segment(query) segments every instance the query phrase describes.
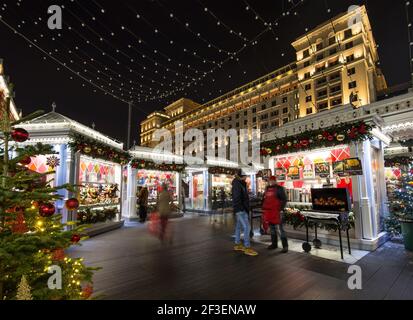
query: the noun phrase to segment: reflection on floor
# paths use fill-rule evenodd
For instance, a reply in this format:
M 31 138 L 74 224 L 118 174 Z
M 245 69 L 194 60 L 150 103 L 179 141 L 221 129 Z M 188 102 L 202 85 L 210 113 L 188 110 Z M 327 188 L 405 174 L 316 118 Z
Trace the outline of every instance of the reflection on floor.
M 312 247 L 312 249 L 309 253 L 305 253 L 302 248 L 303 241 L 289 238 L 289 250 L 322 258 L 350 264 L 354 264 L 360 260 L 368 254 L 370 253 L 367 251 L 352 249 L 351 256 L 348 252 L 346 247 L 343 248 L 344 252 L 344 259 L 341 259 L 340 248 L 336 246 L 322 244 L 322 247 L 319 249 Z M 270 237 L 267 235 L 254 234 L 254 241 L 266 245 L 270 245 Z M 279 241 L 279 246 L 281 249 L 281 241 Z

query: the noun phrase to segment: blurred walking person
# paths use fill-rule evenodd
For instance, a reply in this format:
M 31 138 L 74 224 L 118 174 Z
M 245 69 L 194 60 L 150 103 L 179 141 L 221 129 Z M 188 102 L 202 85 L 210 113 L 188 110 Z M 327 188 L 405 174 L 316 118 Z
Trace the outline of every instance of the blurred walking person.
M 162 190 L 159 195 L 158 202 L 158 209 L 160 220 L 160 233 L 159 237 L 162 242 L 164 241 L 168 222 L 168 219 L 171 212 L 172 198 L 168 190 L 168 186 L 165 182 L 163 185 L 162 183 Z
M 288 251 L 288 241 L 283 226 L 282 217 L 282 213 L 285 208 L 287 201 L 285 190 L 282 186 L 278 185 L 275 176 L 271 176 L 269 182 L 269 184 L 266 189 L 264 194 L 263 205 L 263 212 L 264 222 L 269 224 L 271 237 L 271 244 L 268 248 L 269 250 L 273 250 L 278 248 L 278 236 L 277 231 L 280 235 L 283 248 L 281 252 L 286 254 Z
M 247 188 L 246 181 L 247 176 L 243 175 L 240 169 L 232 182 L 232 194 L 233 208 L 236 219 L 235 236 L 235 242 L 234 251 L 241 251 L 250 256 L 256 256 L 259 254 L 251 248 L 250 241 L 250 232 L 249 213 L 250 209 L 248 192 Z M 244 239 L 244 245 L 242 245 L 240 237 L 241 233 L 241 228 L 243 229 Z

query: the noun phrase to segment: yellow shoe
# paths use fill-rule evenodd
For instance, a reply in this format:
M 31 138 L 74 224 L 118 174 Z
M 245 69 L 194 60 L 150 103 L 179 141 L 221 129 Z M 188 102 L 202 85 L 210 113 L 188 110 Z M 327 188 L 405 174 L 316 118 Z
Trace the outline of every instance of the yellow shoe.
M 244 250 L 244 254 L 251 256 L 257 256 L 258 254 L 258 252 L 257 252 L 251 248 L 247 248 Z
M 235 251 L 245 251 L 246 248 L 241 244 L 237 244 L 239 245 L 235 245 L 234 248 Z

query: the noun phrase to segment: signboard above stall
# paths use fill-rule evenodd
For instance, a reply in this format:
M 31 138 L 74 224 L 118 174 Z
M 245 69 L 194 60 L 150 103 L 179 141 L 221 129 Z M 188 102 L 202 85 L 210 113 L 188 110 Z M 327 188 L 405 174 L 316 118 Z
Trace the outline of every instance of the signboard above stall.
M 288 170 L 288 177 L 292 180 L 299 180 L 300 178 L 300 171 L 298 166 L 290 166 Z
M 363 175 L 362 165 L 360 159 L 356 158 L 350 158 L 344 160 L 344 172 L 348 175 Z
M 359 175 L 363 175 L 362 165 L 360 159 L 356 158 L 350 158 L 340 161 L 334 162 L 333 165 L 333 172 L 334 174 L 340 176 L 338 177 L 352 176 Z
M 318 177 L 325 178 L 330 176 L 330 166 L 328 162 L 320 162 L 314 164 L 315 168 L 315 175 Z
M 275 170 L 275 174 L 277 178 L 278 181 L 282 181 L 286 180 L 286 178 L 287 170 L 284 168 L 276 168 Z

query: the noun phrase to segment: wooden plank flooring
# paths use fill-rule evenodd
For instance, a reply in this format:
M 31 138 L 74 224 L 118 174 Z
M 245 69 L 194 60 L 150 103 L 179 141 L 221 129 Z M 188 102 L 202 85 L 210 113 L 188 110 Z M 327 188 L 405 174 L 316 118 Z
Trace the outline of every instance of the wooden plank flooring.
M 254 244 L 260 255 L 256 257 L 250 257 L 232 251 L 233 244 L 231 236 L 233 232 L 232 216 L 228 215 L 224 220 L 221 216 L 215 224 L 209 217 L 192 217 L 172 220 L 170 224 L 173 240 L 172 244 L 162 245 L 158 239 L 149 234 L 145 225 L 131 223 L 123 228 L 90 239 L 84 242 L 82 246 L 71 250 L 70 255 L 84 257 L 87 264 L 104 268 L 94 275 L 96 294 L 103 294 L 105 299 L 308 299 L 413 299 L 413 254 L 405 251 L 401 245 L 388 243 L 358 262 L 363 272 L 363 291 L 350 291 L 347 286 L 347 270 L 349 265 L 308 255 L 304 253 L 291 252 L 282 255 L 279 251 L 269 253 L 263 245 Z

